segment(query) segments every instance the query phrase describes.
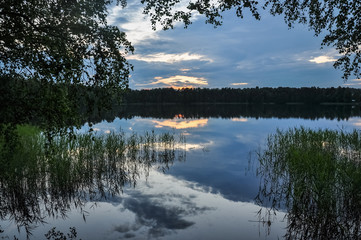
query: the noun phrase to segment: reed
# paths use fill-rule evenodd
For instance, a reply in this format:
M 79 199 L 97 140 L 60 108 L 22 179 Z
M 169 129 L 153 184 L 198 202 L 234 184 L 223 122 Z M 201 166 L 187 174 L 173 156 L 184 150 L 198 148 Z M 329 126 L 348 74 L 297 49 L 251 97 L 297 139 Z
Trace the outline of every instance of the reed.
M 66 217 L 68 211 L 73 205 L 81 210 L 86 201 L 98 201 L 120 193 L 126 185 L 135 186 L 138 179 L 143 176 L 147 177 L 151 168 L 160 168 L 164 171 L 169 168 L 178 157 L 183 160 L 183 150 L 175 146 L 183 143 L 177 140 L 171 133 L 157 134 L 153 131 L 146 132 L 142 135 L 135 133 L 128 135 L 121 131 L 102 135 L 94 133 L 78 133 L 66 135 L 62 134 L 54 135 L 49 139 L 48 135 L 37 128 L 29 125 L 23 125 L 11 130 L 4 127 L 0 139 L 0 216 L 2 220 L 11 219 L 18 225 L 19 229 L 23 227 L 30 236 L 32 226 L 42 223 L 46 217 Z M 14 135 L 10 138 L 6 135 L 6 131 Z M 7 141 L 12 138 L 12 142 Z
M 255 200 L 261 205 L 270 207 L 270 211 L 260 218 L 264 221 L 270 221 L 277 210 L 287 211 L 288 226 L 286 235 L 286 239 L 359 239 L 361 235 L 361 160 L 360 156 L 361 148 L 361 132 L 356 130 L 349 132 L 341 130 L 313 130 L 300 127 L 277 132 L 268 137 L 265 149 L 258 152 L 259 166 L 257 172 L 261 179 L 259 193 Z

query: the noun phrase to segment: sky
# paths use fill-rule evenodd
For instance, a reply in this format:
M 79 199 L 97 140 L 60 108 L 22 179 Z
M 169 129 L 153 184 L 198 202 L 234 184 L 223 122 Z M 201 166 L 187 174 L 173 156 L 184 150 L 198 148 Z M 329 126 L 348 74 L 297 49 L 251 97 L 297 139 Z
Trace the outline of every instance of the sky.
M 281 16 L 272 16 L 266 12 L 262 12 L 260 21 L 254 20 L 249 13 L 243 19 L 236 17 L 235 12 L 230 11 L 224 13 L 223 25 L 214 29 L 213 25 L 205 24 L 205 18 L 201 16 L 194 16 L 192 25 L 185 29 L 182 23 L 176 24 L 175 28 L 165 31 L 160 28 L 154 31 L 151 26 L 149 18 L 142 13 L 142 5 L 139 0 L 129 0 L 126 9 L 119 6 L 111 6 L 109 9 L 108 24 L 117 26 L 120 30 L 125 32 L 135 48 L 135 53 L 126 57 L 134 67 L 129 83 L 130 89 L 147 89 L 168 87 L 179 88 L 190 87 L 213 88 L 222 88 L 226 87 L 237 88 L 268 87 L 347 87 L 357 87 L 361 85 L 361 80 L 350 78 L 346 83 L 342 78 L 342 71 L 333 67 L 333 63 L 339 56 L 337 51 L 331 47 L 325 47 L 321 49 L 322 36 L 315 37 L 313 32 L 308 30 L 308 26 L 298 24 L 290 30 Z M 181 1 L 180 7 L 184 7 L 185 2 Z

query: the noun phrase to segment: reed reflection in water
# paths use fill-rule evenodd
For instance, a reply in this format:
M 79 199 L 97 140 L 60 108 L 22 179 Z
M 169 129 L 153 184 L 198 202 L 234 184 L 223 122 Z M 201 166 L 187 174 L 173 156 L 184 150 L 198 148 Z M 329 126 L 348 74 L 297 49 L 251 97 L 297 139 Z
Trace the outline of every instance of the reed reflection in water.
M 267 212 L 259 212 L 260 221 L 271 224 L 276 210 L 286 211 L 287 227 L 285 239 L 361 239 L 361 131 L 346 132 L 341 130 L 313 130 L 302 128 L 295 128 L 284 131 L 278 131 L 267 139 L 266 149 L 259 152 L 259 167 L 257 171 L 261 179 L 259 193 L 257 197 L 257 204 L 271 207 Z
M 17 225 L 19 231 L 24 228 L 27 237 L 31 236 L 32 229 L 45 222 L 48 217 L 56 218 L 60 217 L 66 218 L 67 212 L 74 208 L 79 209 L 83 215 L 84 221 L 87 213 L 82 209 L 86 202 L 106 199 L 122 192 L 123 187 L 128 184 L 135 186 L 138 179 L 143 176 L 147 178 L 150 168 L 156 167 L 162 171 L 166 171 L 171 166 L 175 160 L 185 161 L 185 140 L 184 136 L 169 133 L 157 134 L 153 131 L 142 134 L 135 134 L 127 135 L 123 132 L 100 135 L 92 133 L 69 135 L 55 135 L 49 140 L 38 128 L 27 126 L 19 126 L 13 131 L 3 127 L 0 139 L 0 219 L 4 221 L 11 220 Z M 10 142 L 9 133 L 13 134 Z

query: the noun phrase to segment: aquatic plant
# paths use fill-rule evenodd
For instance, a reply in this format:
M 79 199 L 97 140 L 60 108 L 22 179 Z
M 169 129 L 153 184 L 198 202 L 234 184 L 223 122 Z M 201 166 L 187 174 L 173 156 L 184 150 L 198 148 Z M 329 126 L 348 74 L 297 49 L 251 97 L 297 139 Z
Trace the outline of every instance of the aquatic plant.
M 360 239 L 361 233 L 361 132 L 356 130 L 349 132 L 341 130 L 315 130 L 307 129 L 300 127 L 284 131 L 278 130 L 275 134 L 269 135 L 266 144 L 266 148 L 258 153 L 259 166 L 257 172 L 261 179 L 259 191 L 256 202 L 261 205 L 270 207 L 266 214 L 260 212 L 260 217 L 263 222 L 271 222 L 277 210 L 286 211 L 286 217 L 288 224 L 285 239 Z
M 33 227 L 44 222 L 46 217 L 66 217 L 67 211 L 74 207 L 81 210 L 86 202 L 103 200 L 120 193 L 126 185 L 135 186 L 138 179 L 142 176 L 147 177 L 150 168 L 157 167 L 164 171 L 170 167 L 176 159 L 184 160 L 183 149 L 176 147 L 184 143 L 184 138 L 176 139 L 174 135 L 169 133 L 157 134 L 153 131 L 141 135 L 134 133 L 129 136 L 122 131 L 102 135 L 89 132 L 64 135 L 63 134 L 53 135 L 50 140 L 46 134 L 35 127 L 28 125 L 24 125 L 8 131 L 5 126 L 0 137 L 0 220 L 8 219 L 15 222 L 19 229 L 24 228 L 29 237 Z M 5 135 L 11 132 L 14 134 L 11 138 Z M 86 212 L 82 212 L 85 219 Z M 12 138 L 12 142 L 7 141 Z

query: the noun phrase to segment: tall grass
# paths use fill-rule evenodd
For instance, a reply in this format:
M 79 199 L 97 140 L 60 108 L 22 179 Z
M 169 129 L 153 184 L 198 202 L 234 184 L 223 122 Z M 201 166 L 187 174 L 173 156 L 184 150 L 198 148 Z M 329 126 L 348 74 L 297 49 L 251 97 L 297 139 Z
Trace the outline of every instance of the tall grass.
M 294 128 L 284 131 L 278 130 L 275 134 L 268 136 L 266 148 L 258 153 L 259 167 L 257 172 L 261 179 L 259 193 L 256 199 L 259 204 L 268 206 L 273 210 L 286 210 L 288 225 L 286 239 L 361 239 L 361 135 L 360 131 L 347 132 L 340 130 L 314 130 L 303 128 Z M 265 216 L 269 222 L 273 212 L 269 212 Z
M 176 159 L 184 160 L 184 151 L 176 146 L 185 144 L 184 138 L 176 139 L 173 133 L 157 134 L 153 131 L 146 132 L 142 135 L 134 133 L 127 136 L 123 131 L 102 135 L 91 133 L 68 135 L 54 135 L 49 142 L 48 136 L 35 127 L 29 126 L 18 126 L 13 132 L 13 143 L 9 143 L 4 130 L 0 136 L 0 219 L 11 219 L 17 223 L 19 228 L 24 227 L 28 234 L 31 234 L 31 227 L 44 221 L 47 216 L 58 217 L 66 217 L 68 210 L 73 206 L 81 209 L 86 201 L 96 201 L 121 193 L 125 185 L 135 186 L 138 179 L 142 176 L 147 176 L 153 166 L 160 168 L 164 171 L 172 165 Z

